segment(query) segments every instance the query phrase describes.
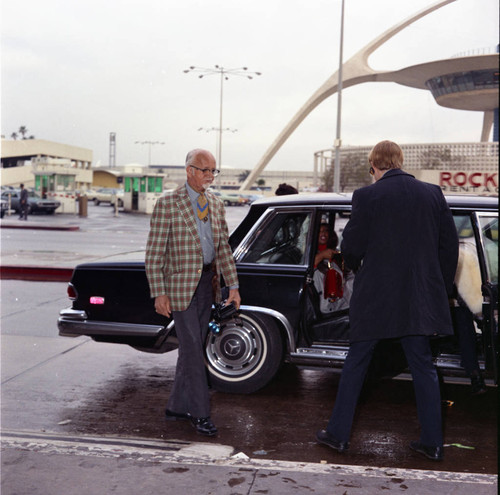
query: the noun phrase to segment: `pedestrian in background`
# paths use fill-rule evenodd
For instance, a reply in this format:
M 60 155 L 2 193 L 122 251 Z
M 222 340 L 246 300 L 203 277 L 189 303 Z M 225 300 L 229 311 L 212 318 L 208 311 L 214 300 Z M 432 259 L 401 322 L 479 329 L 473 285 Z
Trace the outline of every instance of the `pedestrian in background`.
M 27 220 L 28 216 L 28 211 L 29 207 L 28 200 L 28 192 L 25 188 L 23 183 L 21 183 L 20 186 L 20 217 L 18 217 L 22 220 Z
M 283 184 L 279 184 L 279 185 L 275 192 L 275 195 L 279 196 L 283 195 L 298 194 L 298 190 L 294 187 L 293 186 L 286 183 L 281 183 Z
M 219 282 L 221 275 L 229 289 L 229 296 L 225 304 L 233 303 L 239 309 L 240 299 L 236 269 L 231 249 L 228 242 L 228 231 L 223 202 L 207 190 L 218 173 L 214 156 L 206 150 L 196 149 L 188 153 L 186 160 L 187 183 L 158 200 L 153 211 L 146 251 L 146 271 L 150 287 L 151 297 L 155 298 L 155 308 L 158 313 L 167 317 L 173 316 L 175 330 L 179 343 L 178 357 L 174 382 L 165 413 L 167 420 L 189 419 L 198 433 L 209 436 L 216 435 L 217 429 L 210 417 L 210 404 L 204 351 L 214 294 L 213 288 L 216 287 L 216 298 L 220 301 Z
M 402 170 L 403 154 L 399 146 L 391 141 L 381 141 L 369 153 L 370 172 L 376 182 L 353 193 L 351 217 L 343 232 L 341 248 L 346 265 L 353 270 L 357 271 L 350 303 L 350 348 L 344 364 L 333 411 L 326 429 L 316 432 L 317 441 L 341 452 L 348 449 L 355 408 L 376 345 L 379 340 L 391 338 L 400 340 L 412 374 L 421 431 L 419 440 L 410 442 L 410 448 L 430 459 L 438 461 L 443 459 L 443 443 L 440 390 L 437 373 L 432 361 L 429 338 L 434 335 L 452 335 L 453 331 L 447 296 L 453 293 L 453 284 L 458 258 L 458 237 L 451 212 L 439 187 L 419 181 Z

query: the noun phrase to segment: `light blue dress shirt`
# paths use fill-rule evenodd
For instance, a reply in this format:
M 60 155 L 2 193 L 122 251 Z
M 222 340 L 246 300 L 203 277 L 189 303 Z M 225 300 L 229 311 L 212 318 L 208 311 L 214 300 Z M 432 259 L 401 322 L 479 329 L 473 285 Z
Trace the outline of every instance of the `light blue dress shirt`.
M 215 251 L 212 233 L 210 217 L 210 210 L 209 212 L 207 221 L 203 221 L 198 218 L 197 207 L 197 201 L 200 194 L 190 187 L 186 181 L 186 186 L 192 205 L 202 248 L 204 264 L 208 264 L 215 260 Z

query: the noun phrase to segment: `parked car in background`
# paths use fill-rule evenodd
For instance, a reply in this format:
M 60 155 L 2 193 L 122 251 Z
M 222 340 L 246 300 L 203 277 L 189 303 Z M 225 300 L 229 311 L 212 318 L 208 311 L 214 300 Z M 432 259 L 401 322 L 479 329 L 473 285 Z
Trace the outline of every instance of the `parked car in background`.
M 241 194 L 240 196 L 246 199 L 247 200 L 247 204 L 251 204 L 255 201 L 263 198 L 265 196 L 258 194 Z
M 246 199 L 241 196 L 237 194 L 233 194 L 222 191 L 209 190 L 214 194 L 219 197 L 223 202 L 225 206 L 242 206 L 248 203 Z
M 318 236 L 320 225 L 325 222 L 340 239 L 351 212 L 351 195 L 321 194 L 305 194 L 265 198 L 252 204 L 246 216 L 230 237 L 238 274 L 242 304 L 239 314 L 220 321 L 220 332 L 210 332 L 205 343 L 206 363 L 212 387 L 223 392 L 250 393 L 266 385 L 273 377 L 283 362 L 312 367 L 342 368 L 349 346 L 349 321 L 348 308 L 326 315 L 320 312 L 319 296 L 313 282 L 314 258 L 318 248 Z M 58 325 L 61 336 L 89 336 L 96 341 L 127 344 L 139 350 L 156 353 L 169 351 L 177 347 L 174 322 L 156 313 L 145 273 L 144 261 L 121 263 L 102 262 L 81 264 L 75 268 L 67 291 L 73 306 L 61 311 Z M 475 315 L 477 330 L 475 342 L 480 365 L 486 376 L 496 383 L 498 372 L 498 197 L 447 196 L 461 242 L 467 244 L 477 256 L 478 264 L 467 280 L 478 280 L 481 286 L 480 314 Z M 440 336 L 432 339 L 433 360 L 443 377 L 465 378 L 456 336 Z M 387 376 L 408 375 L 407 365 L 398 343 L 389 341 L 377 348 L 372 372 Z
M 53 214 L 61 205 L 60 201 L 52 199 L 44 199 L 39 194 L 32 190 L 28 190 L 28 214 L 37 213 Z M 20 203 L 20 189 L 3 190 L 1 197 L 8 201 L 10 196 L 10 209 L 15 210 L 16 213 L 20 214 L 21 210 Z
M 122 208 L 123 204 L 124 193 L 123 189 L 115 188 L 100 188 L 95 191 L 93 197 L 94 204 L 98 205 L 102 203 L 108 203 L 112 206 L 114 206 L 116 201 L 118 202 L 118 206 Z
M 87 197 L 88 201 L 94 201 L 96 192 L 92 189 L 79 189 L 75 191 L 77 199 L 83 196 Z
M 0 218 L 3 218 L 5 214 L 8 209 L 8 202 L 6 199 L 2 198 L 0 200 Z

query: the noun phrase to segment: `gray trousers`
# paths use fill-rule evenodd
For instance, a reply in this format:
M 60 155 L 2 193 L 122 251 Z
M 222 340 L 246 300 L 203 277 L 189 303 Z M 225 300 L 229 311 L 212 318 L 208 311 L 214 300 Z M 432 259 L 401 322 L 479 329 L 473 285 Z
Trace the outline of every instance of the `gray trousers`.
M 175 328 L 179 343 L 178 357 L 173 388 L 168 401 L 167 408 L 171 411 L 178 413 L 190 413 L 193 417 L 202 418 L 210 416 L 210 406 L 208 386 L 205 363 L 204 345 L 207 336 L 213 298 L 212 280 L 214 275 L 212 271 L 203 272 L 200 281 L 189 306 L 185 311 L 174 311 L 173 316 Z

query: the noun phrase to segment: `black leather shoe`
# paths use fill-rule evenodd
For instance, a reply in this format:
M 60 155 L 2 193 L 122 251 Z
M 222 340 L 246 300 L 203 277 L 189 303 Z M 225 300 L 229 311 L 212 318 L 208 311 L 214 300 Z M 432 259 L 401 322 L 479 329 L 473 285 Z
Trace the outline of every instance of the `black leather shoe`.
M 444 458 L 444 452 L 443 447 L 437 447 L 427 446 L 421 443 L 413 440 L 410 444 L 410 448 L 415 451 L 434 461 L 442 461 Z
M 207 436 L 211 436 L 215 435 L 218 431 L 216 427 L 211 420 L 210 417 L 200 418 L 190 417 L 191 422 L 194 427 L 198 433 Z
M 483 378 L 481 374 L 475 374 L 471 376 L 471 391 L 472 395 L 481 395 L 486 393 L 487 389 Z
M 188 413 L 176 413 L 167 409 L 165 411 L 165 416 L 168 421 L 185 420 L 190 420 L 192 416 Z
M 318 442 L 328 446 L 337 451 L 341 453 L 346 451 L 349 447 L 349 442 L 342 442 L 335 439 L 325 430 L 319 430 L 316 434 L 316 438 Z

